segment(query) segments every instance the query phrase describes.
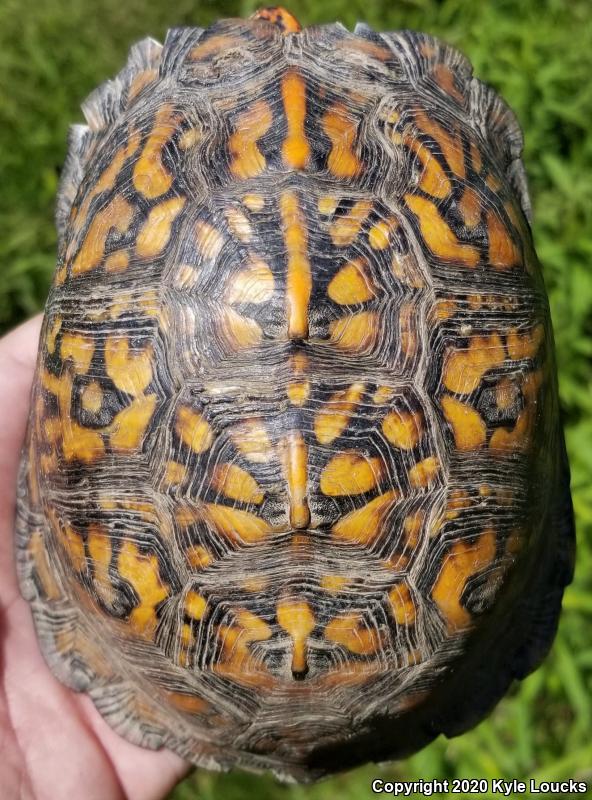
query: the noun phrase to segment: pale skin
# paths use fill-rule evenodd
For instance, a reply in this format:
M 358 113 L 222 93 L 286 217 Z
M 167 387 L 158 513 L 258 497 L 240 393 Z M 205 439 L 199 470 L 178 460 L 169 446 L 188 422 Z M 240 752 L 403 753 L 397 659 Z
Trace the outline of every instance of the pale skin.
M 3 800 L 69 800 L 78 796 L 90 800 L 161 800 L 188 771 L 188 765 L 169 751 L 148 751 L 130 744 L 112 731 L 95 709 L 88 697 L 67 689 L 50 673 L 38 647 L 29 607 L 19 592 L 15 567 L 14 543 L 15 490 L 19 458 L 27 423 L 30 390 L 36 357 L 41 318 L 37 316 L 0 340 L 0 715 L 0 784 Z

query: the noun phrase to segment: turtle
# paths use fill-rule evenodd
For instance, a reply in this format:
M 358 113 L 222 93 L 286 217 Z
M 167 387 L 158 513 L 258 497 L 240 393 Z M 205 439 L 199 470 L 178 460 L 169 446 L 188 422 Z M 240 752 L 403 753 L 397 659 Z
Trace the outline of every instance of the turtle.
M 370 761 L 404 758 L 441 734 L 456 736 L 482 720 L 512 684 L 536 668 L 550 648 L 574 559 L 574 527 L 548 302 L 530 228 L 531 207 L 521 155 L 524 140 L 514 114 L 456 49 L 424 33 L 332 24 L 303 28 L 287 10 L 272 7 L 250 17 L 170 30 L 163 45 L 149 38 L 132 47 L 125 69 L 94 91 L 82 106 L 87 124 L 72 126 L 57 202 L 58 258 L 45 313 L 18 488 L 17 559 L 22 592 L 31 605 L 40 647 L 54 675 L 75 691 L 86 692 L 111 726 L 130 742 L 149 748 L 168 748 L 201 768 L 270 771 L 281 780 L 307 782 Z

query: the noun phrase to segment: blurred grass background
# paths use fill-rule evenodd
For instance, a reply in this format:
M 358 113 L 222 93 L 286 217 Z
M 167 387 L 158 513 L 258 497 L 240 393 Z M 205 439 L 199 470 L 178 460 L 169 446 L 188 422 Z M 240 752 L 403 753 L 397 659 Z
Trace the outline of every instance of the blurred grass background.
M 561 394 L 565 416 L 579 544 L 576 580 L 566 593 L 558 638 L 546 663 L 508 696 L 487 720 L 470 733 L 453 740 L 440 740 L 407 761 L 382 767 L 367 766 L 312 787 L 282 787 L 269 778 L 237 773 L 222 776 L 203 772 L 192 776 L 175 790 L 170 800 L 232 800 L 253 795 L 263 800 L 316 800 L 369 798 L 371 776 L 381 775 L 390 779 L 484 778 L 592 779 L 592 265 L 592 33 L 592 0 L 499 0 L 481 3 L 465 0 L 286 0 L 286 5 L 306 24 L 340 20 L 350 28 L 359 19 L 380 30 L 410 28 L 436 34 L 462 49 L 474 64 L 476 74 L 494 86 L 515 110 L 526 134 L 525 159 L 535 211 L 534 235 L 550 295 L 557 344 Z M 161 39 L 167 28 L 176 25 L 206 25 L 218 17 L 247 15 L 261 4 L 244 0 L 176 0 L 176 4 L 153 0 L 0 0 L 0 330 L 8 329 L 42 307 L 54 266 L 56 241 L 53 220 L 53 205 L 70 122 L 81 121 L 80 103 L 96 85 L 121 69 L 130 44 L 148 34 Z

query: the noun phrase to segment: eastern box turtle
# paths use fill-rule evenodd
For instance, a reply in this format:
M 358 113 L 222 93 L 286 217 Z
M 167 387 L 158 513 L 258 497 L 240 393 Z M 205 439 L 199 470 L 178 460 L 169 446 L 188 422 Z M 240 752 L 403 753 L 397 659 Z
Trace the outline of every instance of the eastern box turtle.
M 267 769 L 284 779 L 307 780 L 365 761 L 405 756 L 441 733 L 453 736 L 476 724 L 515 680 L 538 665 L 554 637 L 563 589 L 573 573 L 573 523 L 547 299 L 529 228 L 530 206 L 521 157 L 522 137 L 514 115 L 491 89 L 475 78 L 465 57 L 430 36 L 406 31 L 380 34 L 361 24 L 352 33 L 338 23 L 304 29 L 282 9 L 265 9 L 252 18 L 169 31 L 163 46 L 148 38 L 132 48 L 125 70 L 91 94 L 83 107 L 88 125 L 74 125 L 57 204 L 58 264 L 46 311 L 19 488 L 18 569 L 45 657 L 60 681 L 89 695 L 110 724 L 131 742 L 151 748 L 165 746 L 201 767 Z

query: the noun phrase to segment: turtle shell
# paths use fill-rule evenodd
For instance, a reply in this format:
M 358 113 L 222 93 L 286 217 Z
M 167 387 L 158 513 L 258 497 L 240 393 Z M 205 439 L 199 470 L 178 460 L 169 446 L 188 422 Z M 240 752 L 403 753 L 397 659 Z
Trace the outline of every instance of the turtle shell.
M 110 724 L 130 741 L 150 748 L 167 747 L 199 766 L 271 770 L 283 779 L 310 780 L 357 763 L 405 756 L 441 733 L 454 736 L 477 722 L 508 688 L 540 663 L 554 636 L 564 586 L 571 579 L 573 539 L 569 478 L 559 417 L 549 309 L 529 227 L 530 206 L 521 159 L 522 138 L 514 116 L 457 51 L 424 34 L 327 25 L 302 30 L 286 12 L 271 10 L 253 18 L 169 31 L 163 46 L 149 39 L 133 47 L 125 70 L 90 96 L 83 107 L 88 124 L 73 126 L 57 207 L 58 263 L 45 315 L 18 498 L 18 563 L 23 594 L 31 603 L 41 648 L 55 674 L 75 690 L 87 692 Z

